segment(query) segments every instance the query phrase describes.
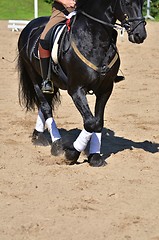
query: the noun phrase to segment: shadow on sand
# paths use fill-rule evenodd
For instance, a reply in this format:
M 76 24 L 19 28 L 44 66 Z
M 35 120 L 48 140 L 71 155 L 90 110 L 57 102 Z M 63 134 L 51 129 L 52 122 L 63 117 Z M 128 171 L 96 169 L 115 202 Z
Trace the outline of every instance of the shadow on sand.
M 159 143 L 157 143 L 146 140 L 142 142 L 136 142 L 132 140 L 128 139 L 118 136 L 115 135 L 115 132 L 109 129 L 104 128 L 103 131 L 102 136 L 102 140 L 101 155 L 102 153 L 105 157 L 106 158 L 110 156 L 111 154 L 115 154 L 119 152 L 123 151 L 127 149 L 132 150 L 135 148 L 138 149 L 142 149 L 147 152 L 154 153 L 155 153 L 159 152 Z M 81 130 L 79 129 L 73 129 L 68 131 L 64 129 L 60 129 L 60 131 L 61 135 L 64 140 L 64 141 L 68 141 L 71 143 L 76 139 L 79 134 Z M 88 146 L 86 150 L 86 154 L 88 153 L 89 145 Z
M 106 160 L 111 154 L 115 154 L 122 151 L 126 150 L 141 149 L 145 151 L 153 154 L 159 152 L 159 143 L 157 143 L 146 140 L 142 142 L 138 142 L 118 136 L 116 136 L 114 131 L 109 129 L 104 128 L 102 134 L 102 139 L 101 154 L 103 155 L 103 159 Z M 59 129 L 60 133 L 62 137 L 63 146 L 71 146 L 72 144 L 78 136 L 80 134 L 81 130 L 76 128 L 66 131 L 68 130 L 61 128 L 63 129 Z M 51 145 L 51 140 L 50 135 L 47 130 L 46 130 L 42 136 L 42 138 L 39 138 L 37 144 L 35 141 L 34 144 L 41 145 L 45 146 L 49 144 Z M 84 154 L 89 155 L 89 143 L 86 149 Z M 44 144 L 46 141 L 46 145 Z M 42 145 L 41 143 L 42 140 Z M 88 160 L 83 160 L 86 161 Z

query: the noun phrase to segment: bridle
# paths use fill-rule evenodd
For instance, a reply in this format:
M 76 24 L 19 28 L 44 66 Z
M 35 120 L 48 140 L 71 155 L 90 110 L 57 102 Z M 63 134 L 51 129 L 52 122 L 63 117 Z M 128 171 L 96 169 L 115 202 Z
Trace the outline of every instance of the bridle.
M 121 1 L 121 7 L 122 11 L 124 14 L 124 18 L 121 22 L 121 27 L 124 27 L 126 30 L 128 34 L 129 35 L 133 34 L 134 30 L 141 24 L 144 23 L 146 26 L 146 22 L 144 17 L 138 17 L 130 18 L 126 12 L 125 0 L 121 0 L 120 3 Z M 131 24 L 132 22 L 136 22 L 137 23 L 131 30 Z M 117 3 L 118 0 L 116 1 L 116 5 Z M 116 6 L 115 7 L 116 9 Z
M 129 35 L 133 34 L 133 31 L 142 23 L 146 24 L 145 18 L 144 17 L 140 17 L 130 18 L 126 13 L 125 9 L 126 9 L 125 5 L 125 1 L 121 0 L 121 5 L 122 11 L 124 14 L 124 19 L 119 23 L 112 24 L 99 19 L 89 14 L 84 11 L 80 10 L 77 10 L 77 13 L 80 13 L 88 18 L 97 22 L 105 26 L 116 29 L 120 29 L 125 28 L 128 34 Z M 131 30 L 131 22 L 137 22 L 137 24 Z M 117 3 L 118 0 L 116 0 L 116 1 L 113 12 L 115 13 L 115 11 Z
M 78 9 L 77 14 L 81 14 L 92 20 L 101 24 L 108 27 L 113 28 L 117 28 L 121 27 L 121 24 L 116 23 L 114 24 L 109 23 L 104 21 L 92 16 L 92 15 L 89 14 L 84 11 L 80 10 L 79 11 Z
M 146 22 L 144 17 L 129 18 L 127 14 L 125 14 L 125 18 L 124 19 L 121 23 L 121 26 L 125 28 L 128 34 L 129 35 L 133 34 L 134 30 L 142 23 L 144 23 L 146 26 Z M 137 23 L 131 30 L 131 25 L 130 23 L 132 22 L 137 22 Z

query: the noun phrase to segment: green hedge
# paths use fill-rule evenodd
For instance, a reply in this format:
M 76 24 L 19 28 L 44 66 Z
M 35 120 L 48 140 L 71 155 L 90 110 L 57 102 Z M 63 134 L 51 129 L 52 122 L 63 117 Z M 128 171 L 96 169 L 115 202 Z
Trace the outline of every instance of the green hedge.
M 34 18 L 34 1 L 32 0 L 27 0 L 23 1 L 19 0 L 10 0 L 12 1 L 4 0 L 0 0 L 0 18 L 1 20 L 18 19 L 30 20 Z M 41 16 L 49 16 L 51 13 L 51 5 L 47 4 L 44 0 L 38 0 L 38 15 Z

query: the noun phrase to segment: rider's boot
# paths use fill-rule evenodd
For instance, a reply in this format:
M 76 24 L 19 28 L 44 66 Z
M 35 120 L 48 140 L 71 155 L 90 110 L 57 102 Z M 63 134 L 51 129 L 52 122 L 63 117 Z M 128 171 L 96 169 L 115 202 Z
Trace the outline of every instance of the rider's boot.
M 41 88 L 43 93 L 47 93 L 52 94 L 54 91 L 53 83 L 52 82 L 49 78 L 49 69 L 51 53 L 50 53 L 48 45 L 48 41 L 44 39 L 40 39 L 39 44 L 39 50 L 40 60 L 40 64 L 41 72 L 43 80 L 42 84 L 42 88 Z

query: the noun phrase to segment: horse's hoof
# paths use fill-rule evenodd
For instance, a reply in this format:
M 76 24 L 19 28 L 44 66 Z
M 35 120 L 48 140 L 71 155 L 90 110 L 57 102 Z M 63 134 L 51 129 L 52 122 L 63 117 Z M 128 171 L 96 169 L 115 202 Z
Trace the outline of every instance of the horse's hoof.
M 54 156 L 58 156 L 64 153 L 63 145 L 62 140 L 63 139 L 60 139 L 56 140 L 56 141 L 52 143 L 51 152 L 52 155 Z
M 49 141 L 48 140 L 43 132 L 38 132 L 35 128 L 32 135 L 32 143 L 37 146 L 46 146 L 50 145 Z
M 88 163 L 89 161 L 90 166 L 95 167 L 101 167 L 106 165 L 107 163 L 106 164 L 104 157 L 103 159 L 103 155 L 102 157 L 99 153 L 93 153 L 95 154 L 90 154 L 88 158 Z
M 70 164 L 75 164 L 77 161 L 80 155 L 80 152 L 76 150 L 73 146 L 73 145 L 67 148 L 65 148 L 65 156 L 69 163 Z

